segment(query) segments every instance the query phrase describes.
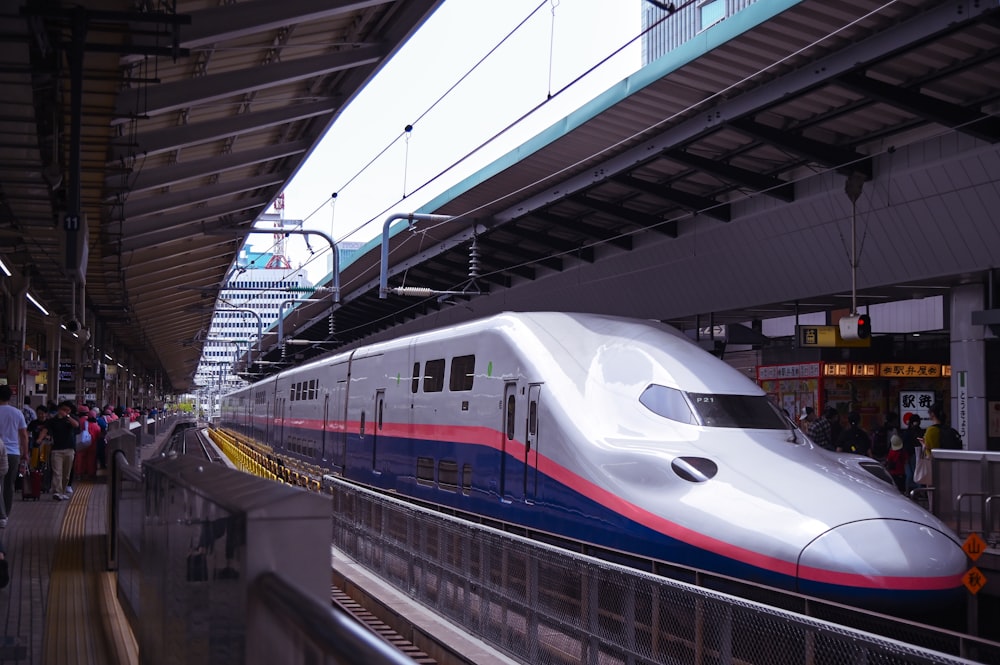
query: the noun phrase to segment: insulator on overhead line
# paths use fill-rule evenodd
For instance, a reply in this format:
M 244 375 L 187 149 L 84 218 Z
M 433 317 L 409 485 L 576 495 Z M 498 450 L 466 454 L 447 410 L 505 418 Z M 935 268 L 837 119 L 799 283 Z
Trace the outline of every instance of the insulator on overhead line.
M 435 293 L 432 289 L 425 287 L 396 287 L 389 290 L 396 295 L 418 297 L 429 297 Z
M 475 279 L 479 277 L 480 263 L 480 254 L 476 238 L 474 237 L 471 244 L 469 252 L 469 275 L 470 279 Z

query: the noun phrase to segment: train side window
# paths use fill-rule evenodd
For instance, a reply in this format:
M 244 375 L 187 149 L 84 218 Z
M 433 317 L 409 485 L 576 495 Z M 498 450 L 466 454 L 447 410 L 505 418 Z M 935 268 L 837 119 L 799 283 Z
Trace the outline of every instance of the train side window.
M 512 393 L 508 398 L 507 407 L 506 430 L 507 440 L 513 440 L 515 436 L 515 406 L 516 402 L 515 397 Z
M 471 391 L 473 388 L 473 383 L 475 372 L 475 355 L 465 355 L 452 358 L 449 380 L 449 391 Z
M 316 399 L 318 395 L 318 379 L 312 379 L 309 384 L 309 399 Z
M 414 362 L 413 366 L 411 384 L 411 393 L 417 393 L 419 388 L 420 372 L 420 362 Z
M 471 465 L 465 464 L 467 465 L 463 465 L 462 478 L 462 493 L 467 496 L 471 494 L 471 484 L 472 472 Z
M 529 404 L 528 425 L 528 430 L 530 435 L 535 435 L 537 431 L 537 402 L 532 400 Z
M 432 485 L 434 480 L 434 463 L 433 458 L 425 457 L 417 457 L 417 464 L 416 479 L 419 484 Z
M 456 462 L 452 461 L 441 460 L 438 465 L 438 484 L 441 489 L 454 492 L 458 491 L 458 480 L 457 475 L 458 467 Z
M 290 391 L 289 398 L 290 402 L 295 400 L 295 386 L 293 383 L 290 387 Z
M 425 362 L 423 388 L 423 392 L 442 392 L 444 384 L 445 364 L 445 359 L 436 359 Z

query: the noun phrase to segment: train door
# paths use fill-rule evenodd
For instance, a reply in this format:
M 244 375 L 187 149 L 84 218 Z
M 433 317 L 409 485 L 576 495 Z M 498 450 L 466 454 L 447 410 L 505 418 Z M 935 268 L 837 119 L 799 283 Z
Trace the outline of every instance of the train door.
M 332 458 L 335 465 L 339 464 L 342 470 L 346 473 L 347 439 L 346 404 L 347 380 L 341 380 L 337 382 L 334 393 L 334 417 L 336 421 L 334 428 L 334 448 Z
M 275 412 L 274 416 L 275 420 L 275 444 L 280 448 L 284 448 L 285 421 L 286 409 L 286 397 L 282 397 L 275 400 Z
M 497 491 L 502 501 L 511 502 L 515 497 L 508 493 L 508 475 L 515 470 L 515 465 L 511 447 L 516 436 L 517 400 L 517 382 L 507 382 L 504 388 L 503 415 L 503 421 L 501 425 L 500 460 L 499 487 Z
M 324 397 L 322 411 L 323 416 L 322 420 L 321 441 L 321 462 L 325 467 L 328 460 L 327 442 L 330 437 L 328 431 L 330 424 L 329 412 L 330 398 L 329 392 Z
M 372 469 L 377 472 L 377 451 L 379 434 L 383 426 L 384 405 L 385 397 L 385 388 L 376 390 L 372 428 Z
M 539 431 L 538 414 L 541 384 L 530 384 L 528 390 L 528 401 L 526 417 L 525 440 L 525 457 L 524 494 L 526 503 L 532 502 L 537 492 L 537 466 L 539 447 Z

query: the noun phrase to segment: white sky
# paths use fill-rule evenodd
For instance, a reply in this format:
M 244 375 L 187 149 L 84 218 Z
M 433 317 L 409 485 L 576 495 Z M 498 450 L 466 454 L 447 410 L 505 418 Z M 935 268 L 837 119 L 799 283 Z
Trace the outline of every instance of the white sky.
M 641 56 L 639 39 L 546 103 L 547 99 L 639 35 L 643 0 L 447 0 L 343 112 L 285 190 L 285 219 L 306 219 L 304 228 L 321 231 L 340 240 L 368 241 L 381 234 L 383 220 L 391 213 L 411 212 L 560 119 L 639 68 Z M 316 257 L 305 266 L 314 284 L 326 274 L 328 246 L 318 236 L 309 237 Z M 311 257 L 301 236 L 289 236 L 285 252 L 295 267 Z M 456 166 L 450 168 L 522 115 L 542 104 L 539 110 Z M 265 239 L 250 237 L 255 250 L 267 249 Z M 496 46 L 496 51 L 466 77 L 466 73 Z M 504 37 L 527 18 L 526 23 L 497 48 Z M 403 134 L 407 124 L 414 126 L 407 140 Z M 333 207 L 330 203 L 333 192 L 338 194 Z

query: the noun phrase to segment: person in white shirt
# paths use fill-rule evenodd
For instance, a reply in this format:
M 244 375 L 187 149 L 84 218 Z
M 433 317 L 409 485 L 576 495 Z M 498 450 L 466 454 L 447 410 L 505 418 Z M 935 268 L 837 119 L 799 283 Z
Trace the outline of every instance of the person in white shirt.
M 1 456 L 0 471 L 3 477 L 2 500 L 0 504 L 0 528 L 6 528 L 13 502 L 15 482 L 21 457 L 28 457 L 28 441 L 27 426 L 22 410 L 9 404 L 13 392 L 8 385 L 0 385 L 0 438 L 2 438 L 6 454 Z

